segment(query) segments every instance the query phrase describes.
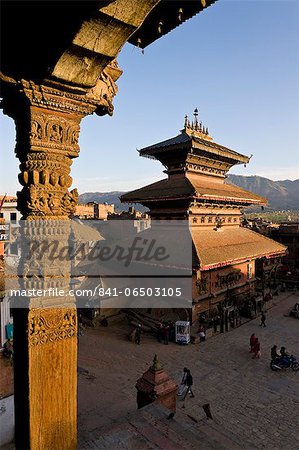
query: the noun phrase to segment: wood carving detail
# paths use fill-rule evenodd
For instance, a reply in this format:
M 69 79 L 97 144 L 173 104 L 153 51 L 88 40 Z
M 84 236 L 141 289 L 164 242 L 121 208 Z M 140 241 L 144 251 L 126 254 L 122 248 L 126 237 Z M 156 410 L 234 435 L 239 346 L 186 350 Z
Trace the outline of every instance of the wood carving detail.
M 65 339 L 75 337 L 77 333 L 77 317 L 75 309 L 62 310 L 56 309 L 38 309 L 30 311 L 30 317 L 28 333 L 29 345 L 32 346 L 40 345 Z
M 33 151 L 43 149 L 47 150 L 52 149 L 71 156 L 76 157 L 79 152 L 79 147 L 78 143 L 80 127 L 79 120 L 77 121 L 49 114 L 42 113 L 33 113 L 32 116 L 30 138 L 30 143 Z
M 73 214 L 78 200 L 78 194 L 76 188 L 69 192 L 72 181 L 70 174 L 72 159 L 78 156 L 79 152 L 78 140 L 79 136 L 81 115 L 61 113 L 30 106 L 30 130 L 28 134 L 25 126 L 17 126 L 18 132 L 16 151 L 21 161 L 19 179 L 20 183 L 24 186 L 22 191 L 18 193 L 18 201 L 25 218 L 66 218 Z M 24 152 L 25 140 L 29 141 L 27 145 L 28 151 Z M 20 120 L 17 116 L 16 121 Z
M 58 188 L 54 190 L 54 186 L 47 188 L 49 187 L 31 185 L 28 189 L 18 192 L 18 201 L 27 208 L 25 209 L 30 212 L 30 217 L 34 216 L 38 218 L 44 218 L 47 216 L 52 219 L 54 215 L 58 219 L 71 215 L 75 212 L 76 205 L 78 200 L 78 193 L 76 188 L 69 192 L 67 189 L 65 191 Z M 54 176 L 50 179 L 51 184 L 54 185 L 59 176 L 55 179 Z

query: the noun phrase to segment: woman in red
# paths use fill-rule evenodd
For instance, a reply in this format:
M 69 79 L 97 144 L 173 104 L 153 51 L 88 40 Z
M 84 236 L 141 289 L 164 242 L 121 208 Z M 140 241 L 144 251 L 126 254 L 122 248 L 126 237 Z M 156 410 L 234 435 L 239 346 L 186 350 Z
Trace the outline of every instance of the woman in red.
M 252 358 L 260 358 L 261 354 L 261 350 L 260 343 L 258 339 L 257 337 L 254 345 L 254 354 Z
M 254 352 L 254 347 L 256 340 L 255 334 L 252 334 L 250 338 L 250 353 Z

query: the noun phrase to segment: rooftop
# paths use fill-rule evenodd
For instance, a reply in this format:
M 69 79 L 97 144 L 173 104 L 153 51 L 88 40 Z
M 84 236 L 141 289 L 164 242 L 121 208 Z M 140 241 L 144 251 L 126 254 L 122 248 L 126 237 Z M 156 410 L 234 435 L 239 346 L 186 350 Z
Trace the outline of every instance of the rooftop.
M 17 202 L 17 198 L 13 196 L 1 195 L 0 196 L 0 205 L 4 198 L 4 203 L 13 202 Z
M 174 152 L 185 150 L 196 154 L 204 152 L 208 157 L 215 156 L 233 161 L 233 164 L 247 164 L 251 158 L 222 145 L 215 143 L 209 133 L 208 128 L 198 121 L 198 109 L 195 107 L 194 114 L 194 118 L 191 122 L 186 114 L 185 118 L 184 127 L 179 135 L 146 147 L 140 150 L 139 151 L 140 156 L 143 156 L 155 159 L 159 159 L 159 155 L 171 152 L 172 157 L 174 156 Z
M 267 200 L 264 198 L 231 184 L 225 184 L 208 181 L 194 174 L 186 174 L 186 176 L 171 177 L 154 183 L 128 193 L 121 196 L 121 202 L 144 202 L 160 200 L 168 200 L 189 199 L 196 198 L 206 200 L 223 200 L 236 203 L 249 204 L 267 204 Z
M 217 231 L 213 230 L 203 230 L 194 226 L 192 229 L 192 236 L 197 256 L 200 262 L 201 270 L 207 270 L 247 260 L 264 257 L 269 258 L 275 256 L 283 256 L 286 252 L 287 248 L 279 243 L 260 234 L 242 227 L 230 229 L 224 227 Z

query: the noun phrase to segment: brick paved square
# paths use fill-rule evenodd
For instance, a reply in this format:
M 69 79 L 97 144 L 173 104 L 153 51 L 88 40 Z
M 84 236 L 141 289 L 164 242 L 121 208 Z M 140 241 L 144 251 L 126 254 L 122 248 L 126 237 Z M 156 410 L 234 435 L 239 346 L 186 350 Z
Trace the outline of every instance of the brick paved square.
M 285 293 L 275 298 L 273 307 L 267 313 L 267 328 L 261 328 L 259 318 L 248 322 L 231 332 L 217 335 L 198 345 L 180 346 L 173 344 L 167 345 L 159 344 L 151 335 L 143 335 L 140 347 L 127 340 L 128 327 L 124 324 L 98 329 L 88 329 L 80 339 L 79 348 L 79 367 L 87 369 L 89 374 L 79 373 L 79 440 L 87 440 L 95 432 L 105 431 L 129 412 L 137 410 L 135 382 L 148 368 L 156 352 L 167 373 L 180 383 L 183 366 L 190 367 L 194 378 L 194 399 L 187 398 L 183 412 L 192 416 L 200 423 L 204 423 L 205 415 L 201 405 L 206 402 L 210 403 L 214 421 L 215 433 L 219 431 L 240 446 L 247 449 L 271 449 L 275 448 L 292 449 L 298 448 L 299 386 L 299 374 L 289 369 L 281 372 L 270 371 L 270 349 L 273 344 L 284 345 L 288 351 L 299 358 L 299 320 L 287 316 L 289 310 L 299 298 L 298 294 Z M 260 359 L 252 360 L 249 351 L 249 338 L 253 332 L 260 338 L 262 355 Z M 177 406 L 181 411 L 182 402 L 178 401 Z

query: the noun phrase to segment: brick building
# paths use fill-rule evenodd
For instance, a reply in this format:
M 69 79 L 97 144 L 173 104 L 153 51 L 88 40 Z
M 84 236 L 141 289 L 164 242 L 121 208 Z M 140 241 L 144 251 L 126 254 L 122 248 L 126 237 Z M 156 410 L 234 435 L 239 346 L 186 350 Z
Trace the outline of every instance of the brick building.
M 291 271 L 295 270 L 299 271 L 299 222 L 286 222 L 280 224 L 279 227 L 271 230 L 271 237 L 284 245 L 288 247 L 288 253 L 284 257 L 283 262 L 288 266 Z

